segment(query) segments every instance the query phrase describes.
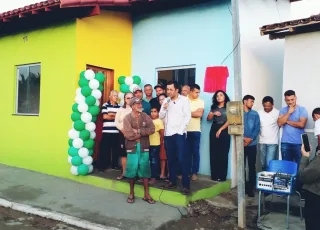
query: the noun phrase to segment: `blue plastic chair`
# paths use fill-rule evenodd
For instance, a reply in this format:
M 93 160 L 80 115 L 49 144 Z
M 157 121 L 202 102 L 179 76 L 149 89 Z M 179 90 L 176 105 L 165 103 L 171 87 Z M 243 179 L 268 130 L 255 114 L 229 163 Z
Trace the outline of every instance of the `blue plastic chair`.
M 298 172 L 298 166 L 296 162 L 289 161 L 283 160 L 273 160 L 269 162 L 269 165 L 267 171 L 270 172 L 274 172 L 285 173 L 293 175 L 296 179 Z M 296 193 L 299 195 L 300 199 L 300 217 L 302 221 L 302 214 L 301 195 L 298 191 L 295 190 L 295 184 L 292 184 L 293 188 L 291 194 L 287 195 L 287 208 L 286 225 L 288 230 L 289 228 L 289 214 L 290 200 L 290 196 Z M 260 218 L 261 200 L 261 195 L 262 191 L 260 189 L 259 194 L 259 198 L 258 217 L 258 223 L 260 222 Z M 280 193 L 274 192 L 269 192 L 268 193 L 274 194 L 278 194 Z

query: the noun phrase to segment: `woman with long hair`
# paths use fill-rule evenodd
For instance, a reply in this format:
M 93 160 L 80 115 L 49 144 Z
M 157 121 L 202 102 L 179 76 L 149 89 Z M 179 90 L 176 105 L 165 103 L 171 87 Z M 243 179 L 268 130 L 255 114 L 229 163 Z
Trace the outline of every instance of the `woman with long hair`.
M 130 101 L 133 97 L 133 94 L 130 92 L 128 92 L 124 94 L 124 102 L 123 106 L 119 109 L 115 117 L 115 122 L 116 126 L 120 131 L 119 136 L 120 152 L 122 169 L 122 174 L 118 177 L 117 178 L 118 180 L 122 180 L 124 177 L 126 167 L 127 157 L 127 153 L 125 147 L 125 138 L 123 132 L 123 120 L 126 115 L 130 113 L 131 113 L 132 109 L 130 105 Z
M 228 155 L 230 147 L 230 136 L 227 129 L 228 125 L 226 107 L 227 104 L 230 100 L 227 94 L 223 90 L 218 90 L 213 96 L 211 109 L 207 117 L 208 121 L 213 120 L 210 132 L 210 157 L 211 179 L 214 181 L 225 181 L 227 176 L 228 164 Z

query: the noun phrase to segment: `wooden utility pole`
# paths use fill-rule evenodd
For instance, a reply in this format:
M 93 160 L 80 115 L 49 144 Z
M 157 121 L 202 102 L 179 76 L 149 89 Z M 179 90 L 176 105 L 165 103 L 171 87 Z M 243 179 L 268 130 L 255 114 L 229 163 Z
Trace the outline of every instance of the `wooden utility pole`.
M 234 75 L 235 83 L 234 81 L 235 89 L 235 101 L 242 101 L 242 92 L 241 69 L 241 65 L 240 42 L 240 37 L 239 14 L 239 0 L 231 0 L 232 8 L 232 13 L 233 43 L 233 47 L 235 47 L 233 54 L 234 64 Z M 244 160 L 244 152 L 243 139 L 243 135 L 235 135 L 236 148 L 237 160 L 237 178 L 238 184 L 237 188 L 238 194 L 238 226 L 242 228 L 246 228 L 246 213 L 245 190 L 245 183 Z

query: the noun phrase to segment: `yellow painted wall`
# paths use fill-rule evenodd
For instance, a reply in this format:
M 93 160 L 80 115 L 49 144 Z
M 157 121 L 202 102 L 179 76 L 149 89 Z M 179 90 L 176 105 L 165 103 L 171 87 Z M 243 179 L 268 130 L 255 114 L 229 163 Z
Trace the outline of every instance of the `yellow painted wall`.
M 0 37 L 0 51 L 1 59 L 0 66 L 1 72 L 0 79 L 1 85 L 0 96 L 1 100 L 0 119 L 0 163 L 20 167 L 54 175 L 58 175 L 67 174 L 69 169 L 67 158 L 67 133 L 71 125 L 70 120 L 71 108 L 74 98 L 75 93 L 76 69 L 76 22 L 74 20 L 67 23 L 40 29 L 39 30 L 2 37 Z M 21 65 L 41 62 L 40 103 L 40 116 L 17 116 L 11 115 L 15 112 L 16 90 L 16 65 Z M 24 42 L 23 37 L 28 35 L 28 40 Z
M 131 16 L 129 13 L 106 11 L 102 11 L 100 15 L 81 19 L 77 19 L 77 67 L 78 73 L 85 68 L 87 64 L 88 64 L 114 70 L 114 78 L 115 88 L 119 90 L 119 86 L 117 82 L 118 76 L 125 75 L 127 76 L 131 74 L 131 62 L 132 40 L 132 25 Z

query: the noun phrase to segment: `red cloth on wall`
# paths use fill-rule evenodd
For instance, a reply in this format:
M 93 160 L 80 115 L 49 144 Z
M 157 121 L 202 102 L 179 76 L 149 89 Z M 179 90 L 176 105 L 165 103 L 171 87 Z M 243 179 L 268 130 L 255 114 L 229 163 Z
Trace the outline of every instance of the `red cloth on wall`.
M 221 90 L 226 91 L 227 81 L 227 79 L 229 75 L 228 67 L 226 66 L 214 66 L 212 67 L 207 67 L 206 70 L 204 82 L 204 92 L 214 93 L 215 92 L 219 90 Z

